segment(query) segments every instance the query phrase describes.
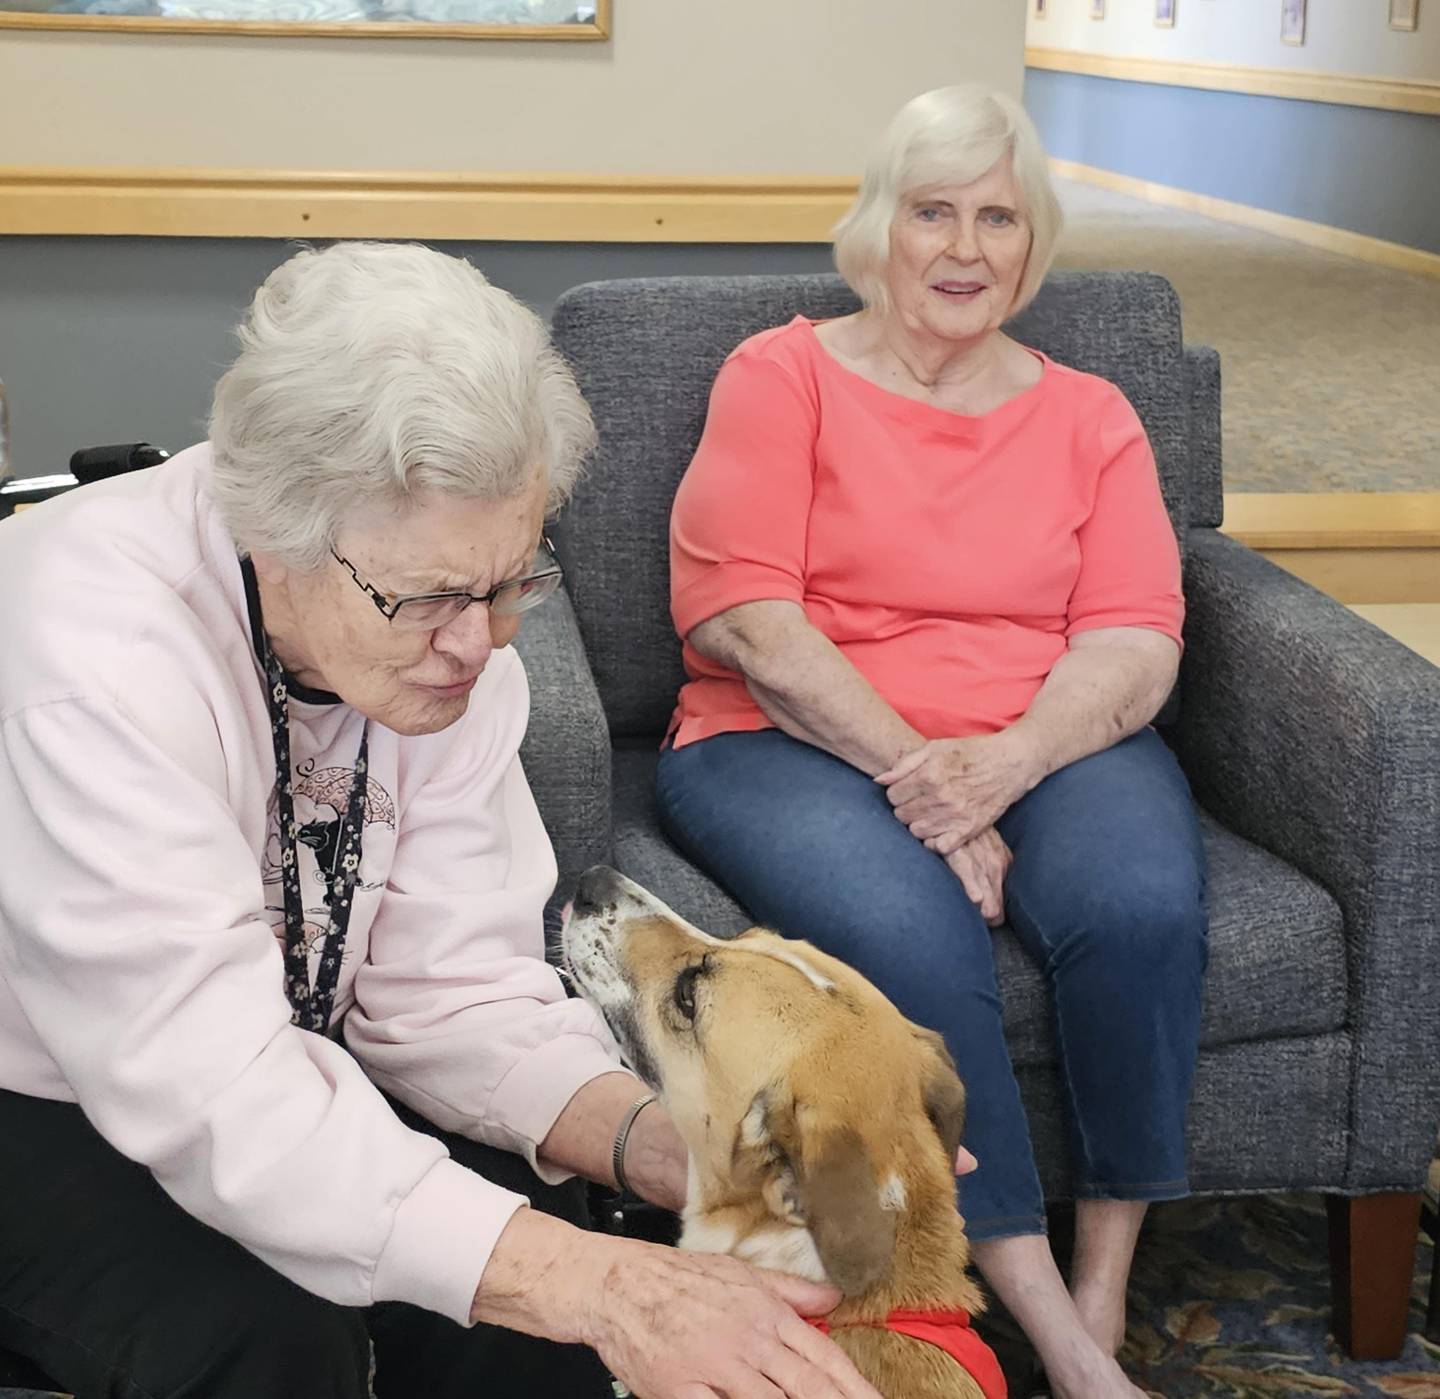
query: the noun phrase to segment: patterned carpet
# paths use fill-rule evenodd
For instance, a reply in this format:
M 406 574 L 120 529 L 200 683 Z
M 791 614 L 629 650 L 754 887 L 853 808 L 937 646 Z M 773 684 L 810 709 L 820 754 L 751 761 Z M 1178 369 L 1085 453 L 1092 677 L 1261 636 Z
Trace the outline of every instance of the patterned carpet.
M 1401 1356 L 1393 1362 L 1355 1362 L 1339 1351 L 1329 1333 L 1330 1312 L 1327 1225 L 1323 1199 L 1313 1196 L 1263 1196 L 1231 1199 L 1197 1199 L 1158 1205 L 1151 1210 L 1137 1253 L 1130 1294 L 1130 1327 L 1120 1362 L 1138 1385 L 1163 1399 L 1281 1399 L 1285 1396 L 1362 1396 L 1367 1399 L 1440 1399 L 1440 1348 L 1422 1335 L 1433 1248 L 1426 1237 L 1417 1253 L 1410 1332 Z M 1009 1318 L 996 1316 L 989 1329 L 1012 1378 L 1011 1399 L 1024 1399 L 1036 1389 L 1024 1382 L 1028 1357 Z
M 1057 265 L 1079 268 L 1139 268 L 1159 271 L 1174 283 L 1183 303 L 1186 341 L 1213 345 L 1223 355 L 1226 488 L 1233 491 L 1440 490 L 1440 280 L 1394 271 L 1240 227 L 1158 206 L 1073 181 L 1058 181 L 1068 223 Z

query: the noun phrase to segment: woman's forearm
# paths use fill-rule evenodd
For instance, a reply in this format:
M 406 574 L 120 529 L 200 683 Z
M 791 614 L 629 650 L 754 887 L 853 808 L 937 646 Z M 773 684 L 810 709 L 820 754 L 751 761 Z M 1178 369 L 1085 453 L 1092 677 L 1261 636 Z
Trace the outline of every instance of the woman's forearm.
M 1097 629 L 1074 636 L 1066 654 L 1056 663 L 1026 712 L 1006 733 L 1025 742 L 1031 756 L 1033 785 L 1060 768 L 1109 747 L 1141 729 L 1159 712 L 1175 683 L 1180 648 L 1165 634 L 1138 627 Z
M 616 1129 L 635 1100 L 646 1092 L 645 1085 L 626 1070 L 594 1078 L 577 1091 L 557 1118 L 539 1148 L 538 1156 L 547 1163 L 605 1185 L 615 1185 L 611 1155 Z M 683 1143 L 663 1108 L 658 1105 L 645 1110 L 634 1122 L 627 1145 L 624 1166 L 629 1185 L 643 1198 L 676 1210 L 684 1204 L 687 1156 Z
M 829 752 L 872 777 L 885 770 L 906 753 L 923 744 L 924 738 L 903 721 L 837 651 L 833 657 L 817 656 L 815 664 L 801 677 L 785 677 L 777 684 L 768 684 L 755 675 L 746 675 L 747 687 L 765 716 L 786 734 Z
M 903 755 L 924 744 L 923 736 L 905 722 L 824 634 L 810 624 L 799 605 L 776 600 L 743 604 L 704 622 L 690 633 L 689 642 L 701 653 L 741 675 L 760 709 L 782 732 L 829 752 L 871 776 L 887 770 Z

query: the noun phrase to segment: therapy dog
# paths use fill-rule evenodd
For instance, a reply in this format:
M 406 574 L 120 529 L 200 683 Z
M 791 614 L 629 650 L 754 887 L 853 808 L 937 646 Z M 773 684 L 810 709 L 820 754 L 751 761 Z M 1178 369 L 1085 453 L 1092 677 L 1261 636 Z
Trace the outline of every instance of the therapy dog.
M 955 1200 L 954 1166 L 964 1120 L 964 1090 L 939 1036 L 906 1020 L 868 979 L 810 945 L 755 928 L 730 941 L 707 935 L 617 872 L 599 865 L 583 875 L 562 932 L 566 964 L 581 994 L 603 1015 L 633 1070 L 660 1096 L 690 1151 L 689 1186 L 680 1247 L 719 1253 L 835 1285 L 844 1300 L 820 1325 L 887 1399 L 1004 1399 L 1004 1381 L 994 1356 L 968 1325 L 982 1298 L 966 1272 L 968 1249 Z

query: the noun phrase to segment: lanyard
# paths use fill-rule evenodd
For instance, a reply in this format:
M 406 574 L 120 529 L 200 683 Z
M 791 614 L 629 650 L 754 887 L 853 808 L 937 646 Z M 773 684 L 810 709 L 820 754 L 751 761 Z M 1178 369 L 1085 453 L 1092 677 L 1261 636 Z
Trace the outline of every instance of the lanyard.
M 292 795 L 287 686 L 285 675 L 263 628 L 259 629 L 267 679 L 267 695 L 276 764 L 276 787 L 285 915 L 285 983 L 294 1025 L 323 1035 L 328 1031 L 360 866 L 368 776 L 368 721 L 363 728 L 333 869 L 321 872 L 329 879 L 329 913 L 315 985 L 310 987 L 309 954 L 299 873 L 298 834 Z

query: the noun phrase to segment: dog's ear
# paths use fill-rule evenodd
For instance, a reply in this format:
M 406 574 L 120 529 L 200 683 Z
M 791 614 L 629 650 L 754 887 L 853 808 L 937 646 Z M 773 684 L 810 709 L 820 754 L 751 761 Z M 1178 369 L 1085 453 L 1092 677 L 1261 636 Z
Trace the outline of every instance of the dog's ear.
M 932 1030 L 917 1026 L 914 1033 L 934 1051 L 935 1061 L 929 1066 L 922 1084 L 922 1098 L 926 1112 L 935 1128 L 949 1160 L 954 1163 L 961 1142 L 965 1120 L 965 1090 L 959 1078 L 952 1058 L 941 1036 Z
M 847 1296 L 858 1296 L 890 1273 L 896 1239 L 897 1211 L 885 1208 L 874 1166 L 860 1136 L 851 1128 L 840 1128 L 824 1133 L 818 1143 L 812 1143 L 797 1177 L 801 1204 L 828 1278 Z
M 742 1190 L 752 1190 L 760 1195 L 772 1215 L 791 1223 L 804 1224 L 795 1178 L 784 1143 L 790 1139 L 794 1115 L 793 1099 L 779 1086 L 773 1084 L 756 1094 L 740 1124 L 732 1151 L 731 1173 L 735 1185 Z
M 756 1097 L 742 1127 L 741 1140 L 755 1141 L 763 1134 L 778 1170 L 763 1192 L 774 1213 L 808 1227 L 829 1280 L 847 1296 L 858 1296 L 890 1271 L 895 1244 L 897 1217 L 894 1207 L 885 1208 L 874 1166 L 860 1136 L 850 1128 L 826 1128 L 812 1122 L 815 1117 L 774 1086 Z

